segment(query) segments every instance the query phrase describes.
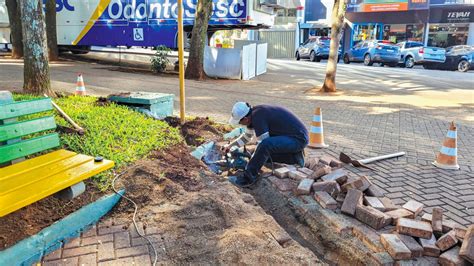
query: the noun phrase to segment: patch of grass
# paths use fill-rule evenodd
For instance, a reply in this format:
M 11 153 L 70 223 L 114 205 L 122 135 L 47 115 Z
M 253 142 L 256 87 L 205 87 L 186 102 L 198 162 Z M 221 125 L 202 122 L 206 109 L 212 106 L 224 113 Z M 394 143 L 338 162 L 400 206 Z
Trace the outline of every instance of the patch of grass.
M 167 123 L 147 117 L 124 106 L 113 104 L 102 106 L 96 104 L 98 98 L 92 97 L 81 97 L 72 96 L 55 99 L 53 100 L 77 123 L 86 130 L 85 135 L 81 136 L 74 134 L 60 134 L 61 142 L 63 148 L 76 152 L 92 156 L 101 156 L 115 162 L 118 169 L 148 155 L 153 150 L 162 149 L 175 144 L 182 140 L 181 139 L 178 129 L 170 127 Z M 110 172 L 97 175 L 93 178 L 98 184 L 100 188 L 105 189 L 109 184 L 113 174 Z M 56 123 L 63 126 L 72 127 L 56 112 L 54 112 Z M 35 96 L 17 94 L 14 95 L 15 101 L 19 101 L 33 99 Z

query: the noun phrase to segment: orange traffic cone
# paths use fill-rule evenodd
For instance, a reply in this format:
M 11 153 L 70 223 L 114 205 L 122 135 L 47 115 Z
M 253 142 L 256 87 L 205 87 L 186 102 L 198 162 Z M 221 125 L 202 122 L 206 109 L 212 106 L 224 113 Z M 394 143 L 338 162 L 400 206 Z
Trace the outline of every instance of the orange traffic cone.
M 308 146 L 312 148 L 325 148 L 330 146 L 324 143 L 323 126 L 322 115 L 321 108 L 317 107 L 315 111 L 311 125 L 310 132 L 309 131 L 310 142 Z
M 83 78 L 81 73 L 79 73 L 77 79 L 77 83 L 75 93 L 75 95 L 79 95 L 81 96 L 86 95 L 86 89 L 84 83 Z
M 457 162 L 457 132 L 456 127 L 453 120 L 450 126 L 448 131 L 447 136 L 444 141 L 439 153 L 438 154 L 435 161 L 433 163 L 434 166 L 444 169 L 449 169 L 456 170 L 460 168 Z

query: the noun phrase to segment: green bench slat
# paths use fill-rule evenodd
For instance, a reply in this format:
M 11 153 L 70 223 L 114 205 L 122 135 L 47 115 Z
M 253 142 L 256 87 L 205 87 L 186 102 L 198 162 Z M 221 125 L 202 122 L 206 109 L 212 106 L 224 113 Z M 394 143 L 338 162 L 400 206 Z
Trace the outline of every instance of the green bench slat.
M 22 116 L 41 112 L 45 111 L 52 110 L 52 104 L 50 98 L 45 98 L 41 99 L 38 99 L 27 101 L 16 102 L 7 104 L 0 104 L 0 120 L 3 120 Z
M 39 132 L 56 128 L 54 117 L 50 116 L 37 119 L 22 122 L 18 122 L 1 126 L 0 127 L 0 142 L 20 137 Z
M 57 147 L 60 145 L 59 140 L 59 134 L 55 133 L 39 137 L 21 141 L 21 142 L 3 146 L 0 146 L 0 164 L 3 163 L 8 162 L 12 160 L 30 155 L 39 152 L 49 149 Z

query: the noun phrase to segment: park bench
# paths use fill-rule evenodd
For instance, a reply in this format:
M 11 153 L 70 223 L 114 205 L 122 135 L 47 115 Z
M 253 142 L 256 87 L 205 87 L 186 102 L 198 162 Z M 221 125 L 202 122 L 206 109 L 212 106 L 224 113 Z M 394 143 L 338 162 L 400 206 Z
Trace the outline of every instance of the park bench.
M 53 110 L 51 98 L 45 98 L 26 101 L 14 102 L 10 93 L 0 91 L 0 217 L 4 216 L 19 209 L 76 184 L 114 166 L 114 162 L 107 160 L 96 160 L 92 157 L 61 149 L 52 150 L 60 146 L 59 135 L 54 131 L 56 124 L 53 116 L 41 116 L 43 112 Z M 31 114 L 36 114 L 35 118 L 31 119 Z

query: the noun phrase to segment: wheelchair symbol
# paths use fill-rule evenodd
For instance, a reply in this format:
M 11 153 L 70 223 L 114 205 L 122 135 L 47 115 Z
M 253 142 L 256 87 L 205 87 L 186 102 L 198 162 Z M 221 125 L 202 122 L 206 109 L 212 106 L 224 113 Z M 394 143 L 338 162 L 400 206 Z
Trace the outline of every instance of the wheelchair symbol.
M 143 30 L 142 28 L 134 28 L 133 31 L 133 35 L 134 41 L 144 41 L 144 37 Z

